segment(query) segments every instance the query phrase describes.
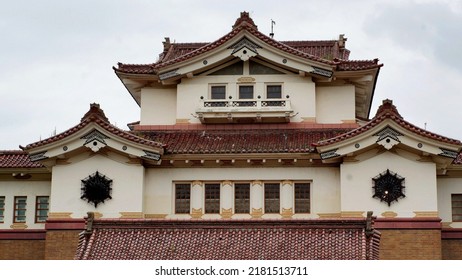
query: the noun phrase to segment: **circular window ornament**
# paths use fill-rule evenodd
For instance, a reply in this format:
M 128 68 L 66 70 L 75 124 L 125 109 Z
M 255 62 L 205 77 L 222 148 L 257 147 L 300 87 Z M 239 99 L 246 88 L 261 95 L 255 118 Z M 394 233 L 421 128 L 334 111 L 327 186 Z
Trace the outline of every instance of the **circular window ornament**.
M 82 184 L 81 193 L 81 199 L 89 201 L 87 202 L 95 205 L 95 209 L 99 203 L 103 203 L 108 199 L 112 199 L 111 194 L 112 190 L 111 186 L 113 181 L 97 171 L 97 172 L 93 174 L 82 180 L 81 179 Z
M 390 206 L 393 201 L 398 201 L 399 198 L 404 198 L 405 196 L 403 192 L 405 187 L 404 186 L 404 182 L 405 178 L 402 177 L 397 174 L 392 172 L 388 169 L 386 171 L 373 178 L 372 177 L 373 183 L 374 195 L 371 197 L 379 199 L 386 203 Z

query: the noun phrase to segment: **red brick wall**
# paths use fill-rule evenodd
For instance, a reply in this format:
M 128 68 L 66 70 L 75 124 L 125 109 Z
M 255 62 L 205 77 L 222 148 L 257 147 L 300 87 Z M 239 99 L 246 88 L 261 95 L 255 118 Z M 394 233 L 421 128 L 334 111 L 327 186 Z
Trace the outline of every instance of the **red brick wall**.
M 45 255 L 45 240 L 0 240 L 0 260 L 43 260 Z
M 442 259 L 441 242 L 441 230 L 433 229 L 428 230 L 424 229 L 380 229 L 381 234 L 380 251 L 379 258 L 383 260 L 438 260 Z
M 444 260 L 462 260 L 462 239 L 451 239 L 447 240 L 442 240 L 442 256 Z
M 78 236 L 81 230 L 49 230 L 46 234 L 45 259 L 50 260 L 70 260 L 74 259 L 76 252 L 78 244 Z

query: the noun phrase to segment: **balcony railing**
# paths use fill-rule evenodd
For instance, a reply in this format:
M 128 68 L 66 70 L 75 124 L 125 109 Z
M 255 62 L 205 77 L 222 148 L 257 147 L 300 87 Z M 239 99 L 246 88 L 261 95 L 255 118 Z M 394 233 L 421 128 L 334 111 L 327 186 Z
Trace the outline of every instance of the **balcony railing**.
M 202 122 L 240 122 L 244 119 L 254 118 L 256 122 L 264 121 L 271 122 L 289 122 L 288 118 L 293 112 L 291 106 L 290 99 L 247 99 L 243 100 L 201 100 L 199 107 L 196 111 Z

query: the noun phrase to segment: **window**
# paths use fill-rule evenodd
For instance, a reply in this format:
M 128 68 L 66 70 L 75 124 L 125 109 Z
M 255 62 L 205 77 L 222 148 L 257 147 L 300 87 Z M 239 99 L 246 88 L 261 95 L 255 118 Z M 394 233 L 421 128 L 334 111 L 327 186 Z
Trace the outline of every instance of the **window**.
M 191 189 L 190 184 L 175 184 L 175 213 L 180 214 L 189 214 L 190 212 L 190 203 Z
M 295 209 L 295 213 L 310 213 L 310 184 L 308 183 L 295 183 L 294 186 Z
M 205 213 L 208 214 L 216 213 L 220 213 L 220 184 L 205 184 Z
M 452 213 L 452 221 L 455 222 L 462 222 L 462 194 L 453 194 L 451 195 Z
M 47 216 L 48 218 L 49 206 L 49 197 L 47 196 L 37 196 L 36 199 L 36 209 L 35 222 L 38 223 L 42 223 L 46 222 Z
M 282 97 L 282 86 L 280 85 L 267 85 L 267 98 L 270 99 L 281 99 Z
M 265 183 L 264 186 L 264 205 L 265 213 L 280 213 L 280 184 L 278 183 Z
M 0 223 L 3 223 L 4 222 L 4 218 L 5 202 L 5 198 L 6 197 L 2 196 L 0 198 Z
M 239 99 L 251 99 L 255 98 L 253 96 L 254 89 L 253 85 L 243 85 L 239 86 Z
M 222 85 L 214 85 L 216 86 L 211 86 L 211 99 L 225 99 L 226 97 L 226 86 Z
M 235 213 L 250 213 L 250 184 L 248 183 L 236 183 L 234 186 L 234 195 Z
M 13 222 L 16 223 L 25 223 L 26 221 L 26 208 L 27 202 L 26 204 L 27 198 L 26 196 L 15 196 L 14 199 L 14 211 Z

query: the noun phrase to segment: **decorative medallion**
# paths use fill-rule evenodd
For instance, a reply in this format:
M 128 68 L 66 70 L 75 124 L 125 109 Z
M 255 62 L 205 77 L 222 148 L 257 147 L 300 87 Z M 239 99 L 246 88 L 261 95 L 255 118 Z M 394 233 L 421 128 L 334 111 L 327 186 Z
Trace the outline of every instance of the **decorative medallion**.
M 388 168 L 386 171 L 373 178 L 372 177 L 373 182 L 373 186 L 374 192 L 373 198 L 377 198 L 385 202 L 390 206 L 393 201 L 398 201 L 399 198 L 404 198 L 405 196 L 403 192 L 404 186 L 404 182 L 405 178 L 401 177 L 398 174 L 391 172 Z
M 112 187 L 112 180 L 103 175 L 97 171 L 97 172 L 93 174 L 82 180 L 81 179 L 82 184 L 81 193 L 81 199 L 86 200 L 90 203 L 94 204 L 96 209 L 98 204 L 103 203 L 108 199 L 112 199 L 111 194 L 112 190 L 111 185 Z
M 392 148 L 394 146 L 400 143 L 401 143 L 399 137 L 404 135 L 387 126 L 387 127 L 372 136 L 378 136 L 376 143 L 383 146 L 384 147 L 388 150 Z
M 89 148 L 94 152 L 98 152 L 101 148 L 107 146 L 106 139 L 111 139 L 99 131 L 95 129 L 93 130 L 82 137 L 81 138 L 81 139 L 85 139 L 85 143 L 83 145 Z

